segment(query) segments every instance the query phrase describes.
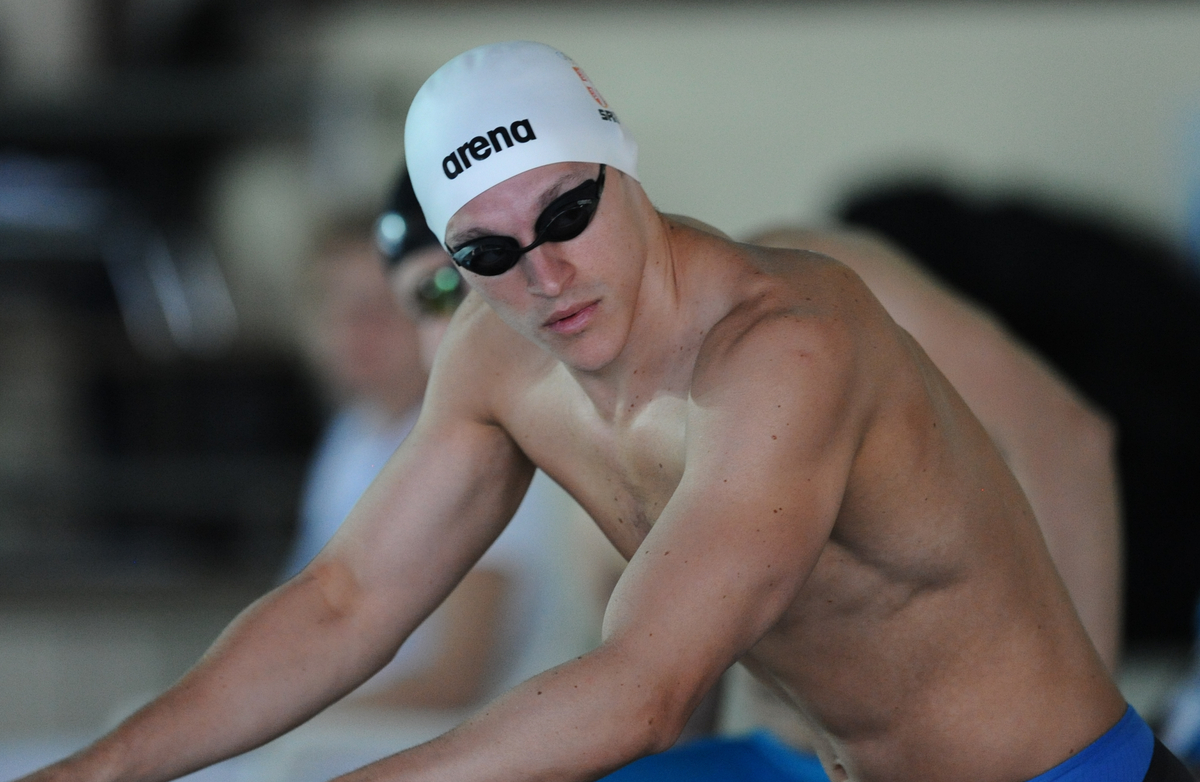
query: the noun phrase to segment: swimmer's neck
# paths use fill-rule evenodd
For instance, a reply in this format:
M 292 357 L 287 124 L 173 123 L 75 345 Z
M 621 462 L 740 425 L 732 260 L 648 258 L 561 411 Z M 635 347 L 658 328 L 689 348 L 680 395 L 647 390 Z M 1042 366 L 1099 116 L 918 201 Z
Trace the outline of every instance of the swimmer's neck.
M 567 367 L 605 420 L 629 419 L 656 398 L 665 395 L 686 398 L 697 353 L 710 328 L 733 308 L 735 264 L 730 264 L 723 235 L 699 221 L 653 212 L 646 232 L 645 253 L 640 286 L 625 340 L 615 359 L 594 372 Z

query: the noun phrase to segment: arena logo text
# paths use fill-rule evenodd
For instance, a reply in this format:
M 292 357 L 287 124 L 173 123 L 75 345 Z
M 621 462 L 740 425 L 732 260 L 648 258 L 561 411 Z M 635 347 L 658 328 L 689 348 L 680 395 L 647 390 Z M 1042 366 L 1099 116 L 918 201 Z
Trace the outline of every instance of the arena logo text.
M 499 153 L 514 146 L 514 142 L 524 144 L 537 138 L 529 118 L 513 121 L 508 127 L 501 125 L 489 131 L 485 135 L 478 135 L 463 144 L 444 158 L 442 162 L 443 171 L 447 178 L 452 180 L 472 166 L 472 161 L 482 161 L 494 153 Z

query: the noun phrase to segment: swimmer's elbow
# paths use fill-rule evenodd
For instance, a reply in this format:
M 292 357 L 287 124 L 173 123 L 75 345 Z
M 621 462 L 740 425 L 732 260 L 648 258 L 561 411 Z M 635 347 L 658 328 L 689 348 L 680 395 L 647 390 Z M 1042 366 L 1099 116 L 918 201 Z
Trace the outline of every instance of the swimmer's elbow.
M 681 682 L 665 682 L 649 689 L 649 695 L 640 705 L 639 710 L 632 723 L 640 728 L 640 754 L 651 754 L 665 751 L 675 745 L 683 733 L 692 714 L 702 698 L 703 693 L 693 696 L 693 688 Z
M 291 581 L 295 588 L 305 591 L 325 621 L 337 622 L 351 619 L 363 610 L 366 593 L 360 582 L 347 564 L 335 558 L 322 559 L 318 557 Z
M 685 707 L 680 691 L 684 689 L 669 682 L 653 683 L 649 677 L 641 677 L 640 684 L 629 688 L 628 681 L 608 691 L 615 697 L 608 700 L 603 721 L 606 728 L 596 734 L 621 763 L 626 763 L 641 757 L 670 749 L 682 734 L 691 713 Z
M 648 702 L 632 714 L 627 713 L 622 719 L 625 737 L 630 743 L 624 755 L 635 758 L 666 751 L 674 745 L 682 734 L 688 719 L 662 700 L 655 702 Z
M 692 715 L 719 676 L 707 665 L 685 660 L 685 655 L 662 656 L 639 645 L 629 643 L 631 633 L 618 633 L 608 638 L 594 651 L 579 660 L 587 666 L 588 679 L 606 682 L 600 689 L 604 694 L 596 703 L 602 703 L 604 730 L 595 734 L 624 763 L 640 757 L 670 749 L 682 735 Z

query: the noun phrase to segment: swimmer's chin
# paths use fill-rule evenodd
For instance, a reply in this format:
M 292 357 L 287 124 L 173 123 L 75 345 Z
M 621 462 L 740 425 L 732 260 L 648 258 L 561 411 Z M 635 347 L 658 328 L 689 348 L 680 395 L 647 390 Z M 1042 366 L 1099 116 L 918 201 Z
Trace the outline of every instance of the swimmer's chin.
M 603 351 L 579 350 L 577 345 L 565 347 L 558 345 L 544 345 L 545 349 L 567 368 L 573 372 L 583 374 L 597 374 L 601 373 L 612 364 L 616 357 Z
M 544 332 L 543 338 L 537 340 L 539 345 L 567 368 L 575 373 L 590 374 L 601 373 L 615 361 L 620 353 L 619 347 L 606 343 L 600 334 L 586 330 L 566 337 Z

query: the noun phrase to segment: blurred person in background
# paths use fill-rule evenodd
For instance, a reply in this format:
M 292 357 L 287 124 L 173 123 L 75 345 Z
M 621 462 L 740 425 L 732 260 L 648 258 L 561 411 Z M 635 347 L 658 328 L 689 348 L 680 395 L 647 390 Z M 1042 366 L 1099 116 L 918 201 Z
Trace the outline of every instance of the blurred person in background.
M 1024 344 L 1029 345 L 1120 430 L 1116 450 L 1124 522 L 1125 596 L 1124 637 L 1132 644 L 1162 646 L 1191 640 L 1196 599 L 1200 594 L 1200 485 L 1193 479 L 1200 457 L 1200 278 L 1179 247 L 1153 229 L 1097 205 L 1054 203 L 1032 192 L 1015 189 L 986 193 L 926 176 L 909 176 L 862 186 L 849 193 L 835 212 L 841 221 L 883 235 L 929 272 L 987 310 Z
M 582 512 L 554 482 L 539 471 L 509 525 L 472 571 L 494 569 L 510 583 L 502 588 L 512 590 L 497 638 L 522 651 L 505 667 L 502 686 L 509 686 L 584 651 L 599 640 L 598 621 L 612 560 L 596 547 L 609 547 L 589 526 L 582 531 L 573 519 Z M 465 282 L 427 226 L 407 175 L 403 170 L 395 182 L 388 208 L 375 224 L 376 269 L 387 278 L 392 301 L 415 326 L 417 353 L 424 378 L 428 377 L 450 320 L 468 290 Z M 377 260 L 381 252 L 387 264 L 385 275 Z M 583 546 L 574 556 L 564 548 Z
M 403 177 L 388 213 L 380 220 L 353 219 L 342 221 L 321 244 L 313 274 L 314 313 L 307 341 L 315 369 L 335 401 L 334 412 L 313 460 L 305 487 L 298 533 L 283 576 L 289 578 L 299 572 L 335 534 L 357 500 L 414 425 L 439 341 L 466 289 L 452 264 L 412 209 L 411 186 Z M 564 599 L 563 569 L 552 564 L 560 556 L 565 496 L 541 475 L 506 530 L 445 601 L 406 642 L 392 662 L 351 697 L 353 704 L 389 707 L 458 709 L 474 704 L 497 687 L 524 678 L 583 651 L 598 635 L 598 629 L 582 630 L 583 621 L 560 615 L 573 609 Z M 389 242 L 387 229 L 402 212 L 412 228 L 402 243 Z M 575 627 L 574 633 L 561 632 L 563 625 Z M 381 244 L 387 265 L 381 263 Z
M 391 295 L 374 246 L 370 241 L 372 221 L 362 216 L 335 220 L 319 242 L 305 279 L 309 314 L 302 327 L 302 342 L 310 364 L 333 410 L 310 466 L 302 501 L 298 534 L 284 569 L 285 578 L 300 571 L 332 536 L 362 492 L 411 428 L 422 398 L 427 377 L 419 357 L 416 326 Z

